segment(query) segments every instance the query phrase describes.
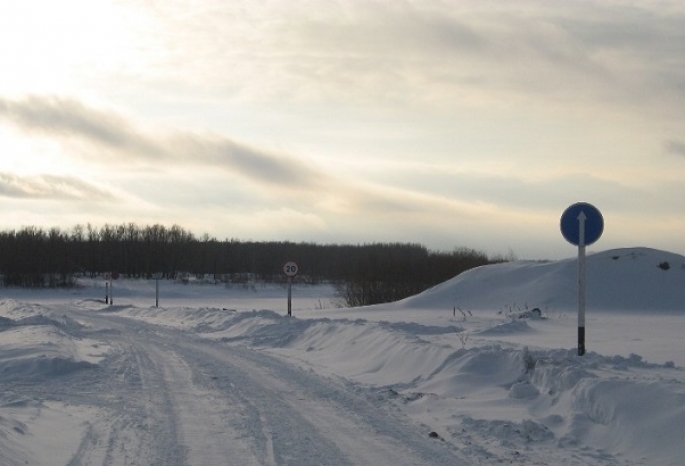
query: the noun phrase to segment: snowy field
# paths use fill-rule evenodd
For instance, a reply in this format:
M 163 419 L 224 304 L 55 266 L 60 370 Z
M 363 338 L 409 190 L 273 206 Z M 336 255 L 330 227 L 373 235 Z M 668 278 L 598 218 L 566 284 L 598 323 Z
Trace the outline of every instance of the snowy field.
M 112 305 L 106 304 L 104 280 L 82 280 L 78 289 L 37 291 L 0 288 L 0 466 L 17 465 L 371 465 L 683 465 L 685 451 L 685 257 L 653 249 L 635 248 L 600 252 L 587 256 L 587 355 L 577 356 L 576 258 L 552 262 L 514 262 L 477 268 L 405 301 L 366 308 L 340 309 L 330 285 L 293 287 L 293 317 L 286 317 L 286 288 L 278 285 L 233 286 L 160 282 L 160 307 L 155 307 L 155 281 L 115 280 Z

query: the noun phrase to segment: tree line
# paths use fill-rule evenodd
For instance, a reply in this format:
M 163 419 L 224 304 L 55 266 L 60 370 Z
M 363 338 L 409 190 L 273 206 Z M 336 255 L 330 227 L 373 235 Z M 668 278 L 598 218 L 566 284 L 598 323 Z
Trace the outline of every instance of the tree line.
M 135 278 L 150 278 L 158 274 L 163 278 L 174 278 L 180 273 L 211 275 L 227 281 L 238 281 L 250 277 L 257 280 L 271 282 L 284 280 L 280 265 L 289 260 L 297 261 L 301 275 L 298 279 L 313 282 L 327 281 L 337 284 L 340 295 L 350 305 L 363 305 L 391 301 L 415 294 L 471 268 L 503 260 L 503 258 L 489 258 L 486 253 L 462 247 L 449 252 L 429 251 L 424 245 L 409 243 L 333 244 L 240 241 L 233 239 L 219 240 L 206 234 L 199 237 L 177 225 L 169 227 L 160 224 L 141 226 L 131 223 L 98 227 L 88 224 L 65 230 L 56 227 L 45 229 L 33 226 L 0 232 L 0 274 L 5 285 L 38 287 L 72 286 L 79 275 L 93 277 L 108 273 Z

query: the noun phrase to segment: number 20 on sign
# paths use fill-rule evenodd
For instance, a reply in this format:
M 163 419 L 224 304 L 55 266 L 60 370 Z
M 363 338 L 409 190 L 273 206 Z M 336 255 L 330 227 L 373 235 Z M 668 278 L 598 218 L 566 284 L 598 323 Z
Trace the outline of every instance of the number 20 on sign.
M 295 262 L 291 261 L 287 261 L 283 266 L 283 270 L 282 268 L 284 274 L 289 277 L 293 277 L 297 275 L 298 271 L 298 266 Z

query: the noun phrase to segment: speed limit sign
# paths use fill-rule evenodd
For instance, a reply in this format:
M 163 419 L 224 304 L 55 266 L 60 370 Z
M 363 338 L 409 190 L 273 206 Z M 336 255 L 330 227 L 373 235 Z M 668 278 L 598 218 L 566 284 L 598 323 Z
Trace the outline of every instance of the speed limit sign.
M 284 274 L 289 277 L 293 277 L 297 275 L 299 270 L 297 263 L 296 263 L 292 261 L 288 261 L 283 265 L 283 269 L 282 269 Z

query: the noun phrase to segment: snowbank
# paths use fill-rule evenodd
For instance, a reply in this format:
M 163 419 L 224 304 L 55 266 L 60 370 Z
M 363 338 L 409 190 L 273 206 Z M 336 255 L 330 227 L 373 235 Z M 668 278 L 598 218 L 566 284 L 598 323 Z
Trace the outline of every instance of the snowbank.
M 397 303 L 396 307 L 416 309 L 450 309 L 455 306 L 463 309 L 476 310 L 539 308 L 544 311 L 568 311 L 577 309 L 577 257 L 553 262 L 541 262 L 519 261 L 480 267 L 466 272 L 425 292 Z M 588 255 L 586 263 L 586 297 L 588 309 L 629 311 L 634 312 L 667 311 L 685 312 L 685 256 L 647 248 L 626 248 L 606 251 Z

